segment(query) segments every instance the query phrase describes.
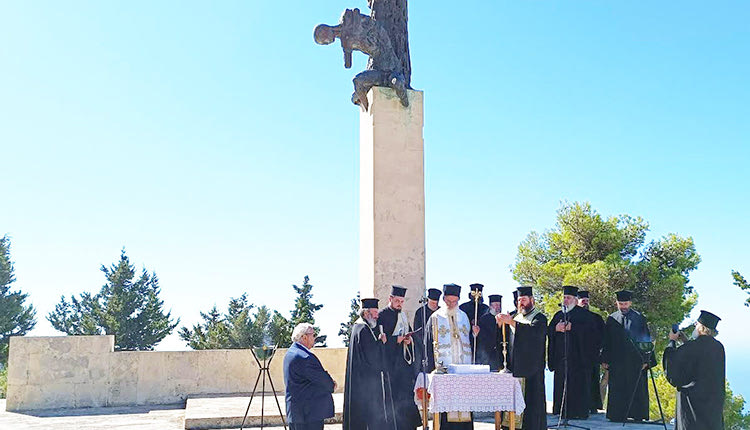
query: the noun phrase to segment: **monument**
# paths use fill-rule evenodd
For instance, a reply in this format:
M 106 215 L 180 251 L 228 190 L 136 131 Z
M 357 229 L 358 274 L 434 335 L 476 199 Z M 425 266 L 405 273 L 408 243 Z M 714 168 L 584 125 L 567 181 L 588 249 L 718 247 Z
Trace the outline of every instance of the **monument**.
M 363 15 L 359 9 L 346 9 L 336 26 L 321 24 L 314 29 L 314 38 L 317 44 L 327 45 L 340 40 L 344 55 L 344 67 L 351 68 L 353 51 L 361 51 L 369 56 L 366 69 L 353 78 L 354 90 L 351 101 L 360 107 L 360 290 L 362 297 L 372 295 L 386 304 L 391 285 L 400 285 L 408 288 L 404 309 L 411 317 L 418 306 L 425 287 L 425 236 L 423 112 L 423 92 L 411 89 L 411 68 L 408 40 L 408 0 L 369 0 L 371 15 Z

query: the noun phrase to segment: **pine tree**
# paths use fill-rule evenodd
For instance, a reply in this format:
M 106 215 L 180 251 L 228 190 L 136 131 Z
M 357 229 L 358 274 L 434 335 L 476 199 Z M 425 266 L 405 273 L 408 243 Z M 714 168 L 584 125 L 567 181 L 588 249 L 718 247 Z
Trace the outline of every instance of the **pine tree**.
M 192 329 L 183 326 L 179 332 L 180 339 L 187 341 L 187 345 L 196 350 L 213 349 L 241 349 L 267 345 L 278 345 L 282 347 L 288 347 L 288 343 L 284 344 L 284 339 L 292 336 L 288 332 L 289 321 L 276 311 L 271 310 L 265 306 L 256 307 L 252 304 L 248 304 L 246 293 L 237 298 L 231 298 L 225 315 L 221 315 L 215 306 L 207 313 L 200 312 L 204 323 L 194 325 Z M 256 313 L 251 313 L 254 308 Z
M 9 336 L 23 335 L 30 331 L 36 324 L 36 312 L 31 304 L 27 305 L 23 304 L 29 296 L 19 291 L 11 291 L 11 285 L 15 280 L 13 264 L 10 255 L 10 239 L 4 235 L 0 240 L 0 370 L 7 364 Z
M 314 313 L 322 308 L 323 304 L 316 304 L 312 302 L 312 295 L 311 291 L 314 285 L 309 284 L 309 277 L 305 276 L 302 286 L 292 285 L 298 296 L 295 302 L 295 308 L 291 311 L 290 328 L 290 333 L 296 325 L 304 322 L 315 325 Z M 319 335 L 320 329 L 315 326 L 316 342 L 316 346 L 326 347 L 326 336 Z
M 156 274 L 147 272 L 145 268 L 137 279 L 135 268 L 130 262 L 123 248 L 119 261 L 108 268 L 104 264 L 101 268 L 107 281 L 98 294 L 82 293 L 79 300 L 72 296 L 69 303 L 63 296 L 53 312 L 49 313 L 47 318 L 55 329 L 71 335 L 89 335 L 106 334 L 115 336 L 115 349 L 120 350 L 150 350 L 172 331 L 179 322 L 179 318 L 173 322 L 171 318 L 171 312 L 163 312 L 163 302 L 159 297 L 160 289 Z
M 737 271 L 731 271 L 733 279 L 733 284 L 744 291 L 750 294 L 750 285 L 746 279 Z M 744 305 L 750 307 L 750 297 L 746 299 Z
M 613 297 L 616 291 L 627 289 L 633 292 L 634 307 L 646 317 L 657 343 L 656 350 L 661 351 L 666 345 L 667 334 L 673 324 L 684 320 L 695 305 L 698 297 L 689 282 L 689 274 L 696 269 L 701 260 L 692 238 L 671 233 L 646 243 L 646 234 L 649 229 L 648 223 L 640 217 L 624 215 L 604 217 L 587 202 L 566 203 L 558 209 L 556 225 L 543 233 L 532 232 L 520 243 L 513 271 L 514 278 L 523 285 L 533 285 L 541 301 L 541 307 L 557 305 L 559 298 L 554 296 L 563 284 L 585 286 L 591 293 L 591 305 L 607 313 L 615 310 Z
M 342 337 L 345 346 L 348 347 L 351 333 L 354 323 L 359 319 L 360 315 L 360 295 L 358 291 L 356 298 L 351 299 L 350 311 L 348 317 L 348 321 L 340 324 L 340 329 L 338 335 Z
M 181 339 L 186 341 L 188 346 L 195 350 L 212 349 L 221 349 L 228 348 L 230 335 L 223 316 L 219 312 L 215 305 L 208 313 L 199 312 L 204 321 L 203 324 L 194 325 L 192 331 L 186 327 L 182 327 L 179 331 L 179 335 Z
M 290 323 L 291 322 L 277 311 L 275 311 L 268 329 L 269 335 L 277 346 L 283 348 L 288 348 L 291 344 L 291 336 L 293 328 Z

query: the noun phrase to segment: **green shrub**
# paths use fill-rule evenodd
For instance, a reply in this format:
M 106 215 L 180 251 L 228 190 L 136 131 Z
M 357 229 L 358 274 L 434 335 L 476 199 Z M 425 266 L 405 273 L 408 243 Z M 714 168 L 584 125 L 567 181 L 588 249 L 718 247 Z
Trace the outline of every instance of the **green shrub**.
M 0 366 L 0 399 L 2 399 L 6 398 L 7 384 L 7 368 L 1 365 Z

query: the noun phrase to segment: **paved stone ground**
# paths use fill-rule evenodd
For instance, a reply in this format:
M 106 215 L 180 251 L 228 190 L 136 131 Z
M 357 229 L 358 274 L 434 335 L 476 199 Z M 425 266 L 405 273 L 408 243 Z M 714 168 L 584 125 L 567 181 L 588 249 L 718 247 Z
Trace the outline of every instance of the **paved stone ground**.
M 141 430 L 183 430 L 185 410 L 183 405 L 140 407 L 91 408 L 81 409 L 62 409 L 24 413 L 5 412 L 5 400 L 0 400 L 0 429 L 17 430 L 33 429 L 78 430 L 128 429 Z M 623 429 L 622 424 L 607 422 L 603 414 L 597 414 L 585 422 L 577 421 L 571 423 L 585 426 L 592 430 L 608 430 Z M 480 422 L 475 423 L 474 430 L 493 430 L 494 426 L 489 418 L 482 418 Z M 625 430 L 659 430 L 661 426 L 637 424 L 627 424 Z M 326 430 L 342 430 L 341 424 L 326 425 Z M 557 419 L 553 416 L 549 416 L 548 421 L 550 425 L 557 424 Z M 284 427 L 265 427 L 270 430 L 282 430 Z M 668 426 L 668 430 L 673 430 L 673 426 Z

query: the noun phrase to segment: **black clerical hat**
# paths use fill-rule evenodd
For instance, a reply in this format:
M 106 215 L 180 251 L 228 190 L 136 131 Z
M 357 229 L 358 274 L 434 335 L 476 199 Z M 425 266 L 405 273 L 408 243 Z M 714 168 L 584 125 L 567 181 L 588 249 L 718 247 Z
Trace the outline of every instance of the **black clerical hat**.
M 497 294 L 492 294 L 494 295 L 489 295 L 489 303 L 500 303 L 502 299 L 502 296 Z
M 627 301 L 631 301 L 632 299 L 632 292 L 625 290 L 620 291 L 616 292 L 617 301 L 621 301 L 622 302 Z
M 533 292 L 532 287 L 528 286 L 521 286 L 523 287 L 518 287 L 517 291 L 519 296 L 526 296 L 533 297 Z
M 460 296 L 460 292 L 461 288 L 459 285 L 453 284 L 445 284 L 443 287 L 443 292 L 444 296 Z
M 391 295 L 393 296 L 400 297 L 404 297 L 406 293 L 406 288 L 397 285 L 393 285 L 392 288 Z
M 568 286 L 563 286 L 563 293 L 564 295 L 568 295 L 577 296 L 578 292 L 578 287 L 574 286 L 566 285 Z
M 589 292 L 584 290 L 579 290 L 578 293 L 578 297 L 581 298 L 589 298 Z
M 718 316 L 710 312 L 703 310 L 702 309 L 699 317 L 697 321 L 706 327 L 715 330 L 719 321 L 722 320 Z
M 442 293 L 439 289 L 431 288 L 429 289 L 428 290 L 428 298 L 432 300 L 439 300 L 440 297 Z
M 365 299 L 361 299 L 361 305 L 362 309 L 378 309 L 378 299 L 376 298 L 363 298 Z
M 475 283 L 474 284 L 470 284 L 470 290 L 475 291 L 475 290 L 480 291 L 482 291 L 484 286 L 482 285 L 484 284 Z

